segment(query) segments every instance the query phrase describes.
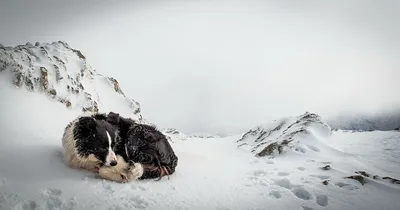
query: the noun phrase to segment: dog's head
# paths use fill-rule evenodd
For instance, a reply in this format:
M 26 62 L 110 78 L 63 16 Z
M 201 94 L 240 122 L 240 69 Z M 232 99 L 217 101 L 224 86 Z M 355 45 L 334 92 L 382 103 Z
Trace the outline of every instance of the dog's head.
M 134 163 L 133 165 L 128 163 L 119 155 L 117 155 L 117 159 L 118 163 L 117 165 L 112 167 L 108 166 L 102 166 L 99 170 L 99 176 L 105 179 L 121 183 L 125 183 L 140 178 L 143 174 L 143 167 L 142 165 L 138 163 Z
M 118 133 L 118 127 L 111 124 L 104 120 L 100 120 L 89 116 L 90 117 L 82 117 L 76 126 L 75 133 L 81 141 L 77 141 L 77 148 L 79 153 L 87 155 L 93 155 L 100 161 L 101 165 L 110 166 L 114 166 L 118 164 L 117 158 L 115 153 L 113 149 L 115 142 L 118 141 L 119 136 Z

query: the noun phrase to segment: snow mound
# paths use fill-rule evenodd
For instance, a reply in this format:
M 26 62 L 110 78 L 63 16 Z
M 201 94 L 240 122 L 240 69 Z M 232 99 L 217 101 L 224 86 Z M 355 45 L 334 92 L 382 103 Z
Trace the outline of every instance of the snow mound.
M 168 139 L 172 141 L 179 140 L 198 139 L 202 139 L 221 138 L 221 137 L 217 135 L 201 133 L 195 134 L 186 134 L 174 128 L 166 128 L 161 130 L 162 133 L 167 136 Z
M 324 140 L 331 135 L 331 128 L 319 115 L 307 112 L 305 114 L 294 117 L 288 117 L 277 120 L 261 125 L 255 127 L 244 134 L 241 139 L 240 139 L 235 142 L 239 143 L 238 147 L 246 149 L 259 156 L 267 156 L 274 157 L 279 154 L 283 154 L 289 152 L 293 152 L 301 154 L 311 152 L 319 152 L 326 147 Z
M 87 62 L 87 58 L 78 50 L 70 47 L 66 42 L 59 41 L 51 43 L 37 43 L 33 45 L 29 43 L 13 47 L 8 47 L 0 46 L 0 75 L 4 77 L 17 88 L 24 88 L 32 92 L 38 92 L 46 94 L 49 99 L 57 101 L 64 104 L 68 109 L 78 109 L 84 112 L 102 112 L 115 111 L 139 121 L 143 118 L 140 113 L 140 104 L 134 100 L 126 97 L 119 85 L 118 81 L 114 78 L 101 75 Z

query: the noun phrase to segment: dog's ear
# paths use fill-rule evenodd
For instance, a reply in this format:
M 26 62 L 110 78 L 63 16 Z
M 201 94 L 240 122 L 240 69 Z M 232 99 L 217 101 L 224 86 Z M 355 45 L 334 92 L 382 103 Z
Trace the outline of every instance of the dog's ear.
M 96 130 L 97 124 L 95 123 L 97 123 L 95 119 L 91 117 L 82 117 L 80 120 L 82 124 L 85 128 L 94 131 L 92 130 Z
M 118 113 L 110 112 L 107 117 L 107 122 L 112 123 L 110 124 L 118 125 L 120 120 L 120 117 Z

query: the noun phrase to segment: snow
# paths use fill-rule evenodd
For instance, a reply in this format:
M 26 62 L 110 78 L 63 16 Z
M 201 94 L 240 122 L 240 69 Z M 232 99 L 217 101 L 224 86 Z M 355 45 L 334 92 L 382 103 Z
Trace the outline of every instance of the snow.
M 286 118 L 255 127 L 265 131 L 275 129 L 278 124 L 285 121 L 285 125 L 277 129 L 274 134 L 258 142 L 280 142 L 286 134 L 292 137 L 293 141 L 284 153 L 257 158 L 251 150 L 256 144 L 257 136 L 250 136 L 242 141 L 250 145 L 248 149 L 238 146 L 243 135 L 204 138 L 187 136 L 182 140 L 183 134 L 169 135 L 172 139 L 171 144 L 179 159 L 175 174 L 158 181 L 152 180 L 135 181 L 124 184 L 103 180 L 93 173 L 69 168 L 63 163 L 61 155 L 61 137 L 66 124 L 82 113 L 77 109 L 66 109 L 64 105 L 55 101 L 41 93 L 13 87 L 4 70 L 0 75 L 1 118 L 0 123 L 0 209 L 32 210 L 37 209 L 103 209 L 108 210 L 141 209 L 300 209 L 308 210 L 317 209 L 398 209 L 399 204 L 400 186 L 383 179 L 365 178 L 366 184 L 344 177 L 355 175 L 355 171 L 366 171 L 372 175 L 387 176 L 400 179 L 400 132 L 390 131 L 357 132 L 339 131 L 330 132 L 329 126 L 320 119 L 308 124 L 303 121 L 296 123 L 303 115 Z M 108 101 L 114 100 L 115 95 L 110 88 L 96 88 L 100 96 Z M 102 107 L 117 111 L 126 109 L 126 103 L 114 102 Z M 291 136 L 295 131 L 303 128 L 309 132 Z M 106 84 L 107 80 L 98 79 L 95 83 Z M 330 170 L 321 170 L 328 164 L 332 166 Z M 327 185 L 322 184 L 324 180 L 329 180 Z M 303 148 L 304 153 L 295 148 Z
M 0 63 L 6 63 L 4 72 L 0 70 L 3 74 L 3 77 L 8 78 L 5 83 L 11 83 L 14 74 L 19 73 L 26 76 L 25 80 L 31 80 L 33 84 L 33 92 L 46 92 L 54 89 L 56 93 L 53 100 L 58 101 L 62 100 L 71 102 L 70 109 L 79 110 L 90 107 L 97 103 L 98 109 L 102 112 L 107 112 L 118 109 L 121 114 L 139 121 L 141 117 L 137 110 L 141 108 L 138 103 L 118 92 L 114 88 L 114 84 L 110 81 L 109 77 L 99 74 L 89 63 L 88 59 L 82 59 L 74 49 L 64 42 L 55 42 L 51 43 L 40 43 L 36 46 L 28 45 L 21 45 L 14 48 L 12 47 L 0 48 Z M 44 67 L 47 71 L 47 78 L 48 86 L 47 90 L 43 90 L 41 78 L 41 72 Z M 29 89 L 26 84 L 22 84 L 21 88 L 23 87 Z M 56 74 L 60 75 L 59 79 Z

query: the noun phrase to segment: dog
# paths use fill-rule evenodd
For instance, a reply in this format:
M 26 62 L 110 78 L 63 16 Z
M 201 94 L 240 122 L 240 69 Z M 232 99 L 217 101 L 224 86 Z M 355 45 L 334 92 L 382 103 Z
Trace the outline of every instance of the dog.
M 121 183 L 125 183 L 132 180 L 136 180 L 140 178 L 143 174 L 144 170 L 143 165 L 139 163 L 133 163 L 133 164 L 126 162 L 122 156 L 118 155 L 117 156 L 117 160 L 118 164 L 115 166 L 101 166 L 98 173 L 101 178 Z
M 137 179 L 148 179 L 157 178 L 161 179 L 163 176 L 173 174 L 178 163 L 178 158 L 174 152 L 165 135 L 152 126 L 138 123 L 128 118 L 120 117 L 118 113 L 110 112 L 107 116 L 107 121 L 113 125 L 118 126 L 120 138 L 115 147 L 116 154 L 122 157 L 118 161 L 121 166 L 119 167 L 102 167 L 99 171 L 100 176 L 118 182 L 125 182 Z M 141 171 L 137 177 L 138 170 Z
M 66 126 L 62 138 L 63 154 L 64 160 L 69 167 L 74 168 L 83 168 L 97 173 L 101 166 L 116 166 L 118 163 L 116 155 L 113 148 L 119 137 L 118 132 L 118 128 L 106 121 L 105 114 L 94 114 L 86 116 L 80 116 Z

